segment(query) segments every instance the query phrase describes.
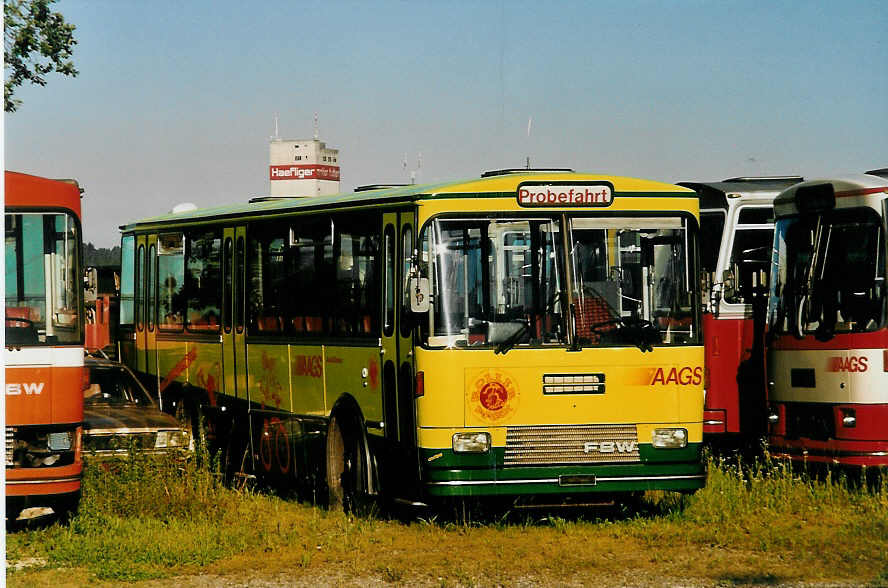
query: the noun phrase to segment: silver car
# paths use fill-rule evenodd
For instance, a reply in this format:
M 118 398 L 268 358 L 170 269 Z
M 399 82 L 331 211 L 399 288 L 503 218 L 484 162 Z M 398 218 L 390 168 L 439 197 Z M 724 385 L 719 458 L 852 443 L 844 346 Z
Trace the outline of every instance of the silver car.
M 177 451 L 189 452 L 193 450 L 193 440 L 188 430 L 173 417 L 159 410 L 144 387 L 125 365 L 105 359 L 87 358 L 84 363 L 89 370 L 90 386 L 84 392 L 84 414 L 83 451 L 86 456 L 109 457 L 127 455 L 131 448 L 144 453 L 167 453 Z

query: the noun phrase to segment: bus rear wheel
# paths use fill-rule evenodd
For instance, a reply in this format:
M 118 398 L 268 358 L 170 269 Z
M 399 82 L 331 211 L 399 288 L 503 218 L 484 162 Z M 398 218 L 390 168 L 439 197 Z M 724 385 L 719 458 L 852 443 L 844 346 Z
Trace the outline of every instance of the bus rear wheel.
M 343 423 L 337 415 L 331 419 L 328 429 L 327 444 L 326 473 L 328 493 L 328 508 L 333 511 L 357 513 L 362 498 L 366 493 L 362 483 L 360 474 L 362 463 L 359 438 L 352 431 L 345 428 Z

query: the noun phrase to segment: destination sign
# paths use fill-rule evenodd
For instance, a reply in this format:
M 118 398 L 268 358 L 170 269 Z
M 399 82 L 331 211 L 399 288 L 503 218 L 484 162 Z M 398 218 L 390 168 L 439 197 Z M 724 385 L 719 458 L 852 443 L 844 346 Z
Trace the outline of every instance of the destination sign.
M 595 206 L 609 206 L 613 200 L 613 187 L 608 183 L 598 183 L 594 184 L 522 184 L 518 186 L 517 199 L 519 205 L 527 207 L 559 207 L 574 206 L 578 207 Z

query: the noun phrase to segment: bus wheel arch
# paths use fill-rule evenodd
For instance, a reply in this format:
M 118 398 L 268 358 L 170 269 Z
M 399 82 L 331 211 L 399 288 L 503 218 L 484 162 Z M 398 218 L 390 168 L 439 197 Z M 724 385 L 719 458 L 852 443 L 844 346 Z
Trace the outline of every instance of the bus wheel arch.
M 366 428 L 363 417 L 357 402 L 352 396 L 345 394 L 338 399 L 331 412 L 327 430 L 326 449 L 326 473 L 328 509 L 352 512 L 360 508 L 369 496 L 376 494 L 376 472 L 374 471 L 375 461 L 372 457 L 366 433 Z

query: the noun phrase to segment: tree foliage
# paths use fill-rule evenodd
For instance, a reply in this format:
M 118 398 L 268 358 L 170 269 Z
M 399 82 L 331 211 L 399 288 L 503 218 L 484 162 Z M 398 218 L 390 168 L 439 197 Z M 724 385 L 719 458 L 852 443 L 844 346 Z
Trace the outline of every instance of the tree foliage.
M 14 112 L 22 102 L 13 98 L 14 90 L 25 82 L 46 86 L 45 75 L 54 71 L 71 77 L 78 74 L 71 59 L 76 41 L 73 35 L 75 26 L 66 22 L 61 14 L 50 10 L 50 5 L 57 0 L 5 0 L 4 11 L 5 90 L 4 94 L 5 112 Z
M 83 255 L 85 267 L 94 266 L 120 266 L 120 258 L 121 254 L 119 245 L 110 249 L 106 248 L 97 248 L 90 241 L 84 245 Z

